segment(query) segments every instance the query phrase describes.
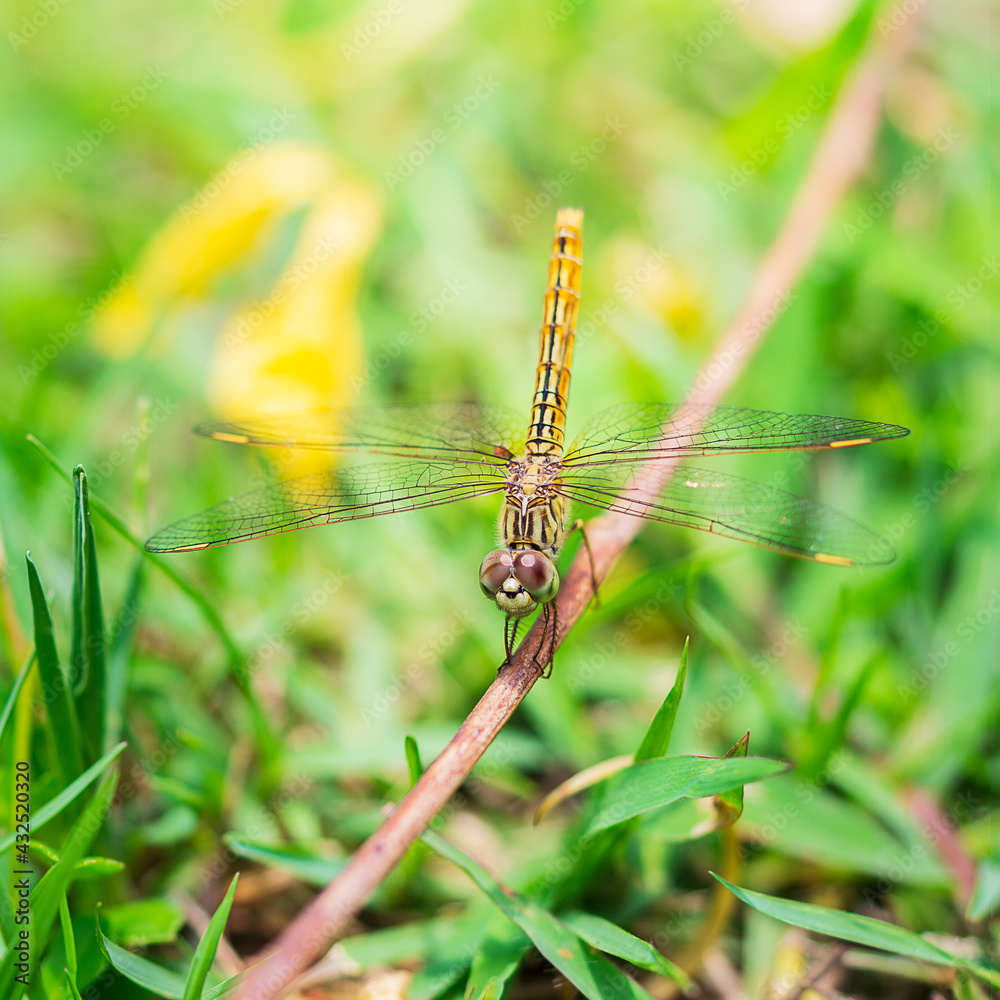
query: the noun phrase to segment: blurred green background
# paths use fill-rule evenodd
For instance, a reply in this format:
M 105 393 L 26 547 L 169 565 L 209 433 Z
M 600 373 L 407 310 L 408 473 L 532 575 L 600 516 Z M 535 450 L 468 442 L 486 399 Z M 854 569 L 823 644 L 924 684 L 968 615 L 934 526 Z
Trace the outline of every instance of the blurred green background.
M 190 435 L 198 419 L 284 404 L 481 399 L 528 411 L 552 223 L 560 203 L 584 207 L 585 272 L 568 433 L 613 402 L 679 400 L 737 307 L 801 180 L 838 90 L 868 44 L 895 32 L 893 4 L 515 2 L 496 6 L 459 0 L 338 5 L 309 0 L 121 5 L 103 0 L 15 0 L 3 12 L 0 286 L 0 517 L 10 599 L 5 660 L 32 621 L 22 554 L 29 547 L 47 585 L 60 643 L 70 630 L 72 493 L 24 438 L 34 433 L 142 536 L 269 476 L 267 458 Z M 804 564 L 729 541 L 655 525 L 644 528 L 560 652 L 552 679 L 537 686 L 490 754 L 493 764 L 444 831 L 516 883 L 556 841 L 562 819 L 528 832 L 539 794 L 576 769 L 633 749 L 673 681 L 684 636 L 692 635 L 688 682 L 671 751 L 720 756 L 749 729 L 751 751 L 797 760 L 793 774 L 749 788 L 740 833 L 750 850 L 740 884 L 893 918 L 916 930 L 964 936 L 972 870 L 995 852 L 1000 582 L 997 512 L 997 208 L 996 7 L 928 4 L 914 48 L 890 83 L 872 162 L 829 226 L 814 261 L 726 402 L 783 411 L 841 414 L 911 427 L 905 440 L 813 457 L 752 456 L 723 467 L 823 500 L 857 517 L 896 547 L 895 563 L 868 571 Z M 125 871 L 76 900 L 82 922 L 93 906 L 186 891 L 212 909 L 235 861 L 207 871 L 228 831 L 344 856 L 359 842 L 382 800 L 406 788 L 402 738 L 411 731 L 430 761 L 496 673 L 503 622 L 476 587 L 477 565 L 494 538 L 497 503 L 491 499 L 171 558 L 205 592 L 239 645 L 280 746 L 262 760 L 221 644 L 190 599 L 148 565 L 126 699 L 127 760 L 143 772 L 142 792 L 111 815 L 104 852 L 126 862 Z M 634 855 L 617 859 L 617 906 L 647 938 L 668 919 L 697 923 L 717 851 L 710 838 L 672 848 L 652 825 Z M 414 865 L 386 886 L 366 918 L 370 926 L 410 919 L 476 893 L 459 875 Z M 754 996 L 777 966 L 779 926 L 751 918 L 726 930 L 722 947 Z M 234 909 L 233 939 L 250 950 L 274 935 L 306 890 L 284 882 Z M 121 607 L 136 553 L 98 519 L 95 523 L 107 615 Z M 885 974 L 878 988 L 855 972 L 857 996 L 925 996 L 930 987 Z M 148 448 L 147 498 L 134 503 L 136 465 Z M 929 816 L 949 818 L 948 851 L 928 832 Z M 298 791 L 277 810 L 269 798 L 291 782 Z M 301 470 L 303 459 L 289 455 L 277 471 Z

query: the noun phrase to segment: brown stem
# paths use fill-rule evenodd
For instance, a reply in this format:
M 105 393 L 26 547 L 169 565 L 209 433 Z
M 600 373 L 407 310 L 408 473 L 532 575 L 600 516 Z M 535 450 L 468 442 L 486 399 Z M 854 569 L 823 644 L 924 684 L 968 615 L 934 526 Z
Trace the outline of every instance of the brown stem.
M 268 1000 L 283 991 L 296 976 L 321 957 L 343 932 L 409 847 L 453 795 L 540 675 L 534 659 L 543 638 L 540 618 L 453 738 L 412 789 L 336 877 L 283 932 L 266 960 L 250 971 L 237 996 L 242 1000 Z M 812 256 L 835 205 L 865 167 L 875 140 L 885 84 L 906 52 L 917 27 L 913 16 L 881 43 L 875 43 L 843 89 L 783 225 L 763 259 L 737 317 L 721 339 L 686 398 L 689 403 L 716 404 L 747 363 Z M 593 560 L 593 576 L 599 584 L 642 525 L 640 518 L 608 513 L 587 524 Z M 565 577 L 558 596 L 556 649 L 593 598 L 592 572 L 587 553 L 581 549 Z M 646 470 L 643 485 L 652 499 L 675 464 L 665 460 Z M 694 431 L 698 422 L 693 414 L 688 422 Z M 682 432 L 674 420 L 674 433 Z

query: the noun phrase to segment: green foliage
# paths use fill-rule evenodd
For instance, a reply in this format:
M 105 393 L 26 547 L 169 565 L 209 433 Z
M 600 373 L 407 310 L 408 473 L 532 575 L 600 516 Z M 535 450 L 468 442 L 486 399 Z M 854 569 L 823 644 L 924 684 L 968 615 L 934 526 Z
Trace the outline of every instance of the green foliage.
M 354 404 L 467 399 L 525 408 L 530 398 L 545 264 L 557 204 L 585 207 L 583 290 L 567 431 L 614 402 L 678 400 L 737 308 L 784 217 L 839 94 L 871 40 L 900 41 L 896 3 L 775 17 L 764 5 L 666 2 L 400 5 L 415 12 L 379 25 L 386 4 L 117 5 L 13 5 L 5 14 L 6 39 L 0 309 L 0 858 L 18 869 L 15 765 L 30 764 L 34 936 L 28 998 L 112 997 L 221 995 L 235 986 L 210 979 L 208 942 L 193 964 L 195 940 L 168 900 L 186 896 L 216 915 L 235 871 L 281 871 L 282 897 L 232 902 L 231 945 L 247 956 L 269 943 L 245 928 L 276 925 L 340 867 L 453 734 L 500 664 L 502 623 L 476 587 L 476 568 L 494 538 L 497 507 L 489 499 L 170 558 L 141 553 L 151 531 L 292 468 L 292 456 L 263 456 L 189 435 L 231 389 L 211 374 L 257 342 L 224 339 L 235 317 L 262 315 L 291 289 L 279 279 L 306 224 L 299 207 L 245 239 L 245 259 L 190 282 L 168 306 L 139 274 L 143 249 L 188 209 L 170 266 L 180 273 L 203 251 L 191 235 L 235 188 L 240 165 L 306 142 L 338 156 L 338 169 L 370 184 L 384 219 L 371 252 L 343 277 L 352 310 L 337 331 L 345 345 L 360 330 L 361 374 L 344 386 Z M 702 934 L 739 969 L 747 997 L 766 996 L 795 942 L 773 918 L 876 950 L 903 940 L 874 972 L 843 965 L 838 991 L 859 998 L 929 994 L 918 963 L 948 939 L 976 966 L 936 965 L 934 990 L 980 998 L 1000 895 L 996 838 L 1000 541 L 995 393 L 1000 276 L 996 264 L 995 56 L 972 9 L 935 15 L 928 6 L 913 56 L 889 83 L 884 119 L 864 174 L 842 200 L 812 260 L 726 402 L 891 421 L 912 428 L 906 440 L 812 456 L 748 455 L 717 467 L 836 505 L 873 529 L 897 561 L 865 572 L 800 563 L 697 532 L 645 526 L 560 650 L 553 676 L 536 687 L 433 829 L 469 878 L 420 844 L 373 898 L 342 950 L 363 974 L 412 968 L 411 997 L 539 995 L 552 989 L 553 966 L 594 995 L 675 964 L 694 980 Z M 147 342 L 112 352 L 96 333 L 101 308 L 121 288 L 153 301 Z M 539 800 L 581 770 L 633 754 L 635 763 L 530 824 Z M 21 988 L 11 977 L 17 899 L 9 882 L 0 895 L 1 997 Z M 742 914 L 709 927 L 717 899 L 713 867 L 742 895 Z M 624 822 L 590 828 L 615 799 L 636 795 Z

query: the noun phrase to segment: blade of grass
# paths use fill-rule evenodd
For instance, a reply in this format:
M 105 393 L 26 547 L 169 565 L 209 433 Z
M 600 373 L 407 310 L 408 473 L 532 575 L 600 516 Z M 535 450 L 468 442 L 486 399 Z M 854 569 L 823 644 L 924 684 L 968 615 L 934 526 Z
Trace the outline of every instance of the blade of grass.
M 107 961 L 120 975 L 166 1000 L 180 1000 L 184 994 L 185 982 L 183 977 L 121 947 L 106 937 L 102 931 L 99 916 L 96 931 L 100 949 Z
M 657 758 L 636 763 L 608 779 L 600 803 L 586 822 L 582 836 L 586 837 L 648 811 L 685 798 L 695 798 L 715 795 L 787 770 L 789 766 L 786 762 L 760 757 L 710 758 L 680 756 L 667 758 Z
M 650 724 L 635 754 L 635 761 L 641 761 L 665 755 L 670 741 L 685 682 L 690 639 L 686 636 L 674 684 Z
M 783 899 L 735 886 L 716 874 L 710 873 L 737 898 L 762 913 L 785 923 L 836 938 L 849 941 L 918 960 L 967 970 L 994 986 L 1000 986 L 1000 972 L 963 957 L 952 955 L 912 931 L 874 918 L 798 901 Z
M 195 951 L 186 981 L 182 1000 L 199 1000 L 208 974 L 214 961 L 219 942 L 223 934 L 235 894 L 239 877 L 237 873 L 233 878 L 228 891 L 210 921 Z
M 75 987 L 78 968 L 77 955 L 71 917 L 66 896 L 64 893 L 59 901 L 59 915 L 62 933 L 64 950 L 66 961 L 66 971 L 70 981 Z
M 139 599 L 142 588 L 144 567 L 142 558 L 137 558 L 133 566 L 124 600 L 112 630 L 114 637 L 110 652 L 107 676 L 107 721 L 104 742 L 109 745 L 120 738 L 124 723 L 124 705 L 127 688 L 129 664 L 133 649 L 135 634 L 139 618 Z
M 407 762 L 411 786 L 417 782 L 423 773 L 424 769 L 421 760 L 418 746 L 415 739 L 412 735 L 408 734 L 405 738 L 404 745 L 405 756 Z
M 0 740 L 1 742 L 8 721 L 19 694 L 28 676 L 31 667 L 36 660 L 36 655 L 33 651 L 15 679 L 0 715 Z
M 84 768 L 81 738 L 75 707 L 71 695 L 71 680 L 60 665 L 54 637 L 52 622 L 42 585 L 35 566 L 28 552 L 26 558 L 33 615 L 36 648 L 43 699 L 57 769 L 63 781 L 68 783 Z
M 73 471 L 76 507 L 74 531 L 75 547 L 79 543 L 83 556 L 75 558 L 74 599 L 74 638 L 78 617 L 82 624 L 81 646 L 76 653 L 78 659 L 74 660 L 80 678 L 75 690 L 78 716 L 90 756 L 95 756 L 104 749 L 107 724 L 107 685 L 103 612 L 94 532 L 90 512 L 88 481 L 85 469 L 79 464 Z M 78 586 L 76 572 L 82 572 L 82 580 Z
M 464 871 L 495 905 L 527 935 L 541 954 L 576 986 L 590 1000 L 608 1000 L 622 997 L 649 998 L 649 994 L 602 956 L 588 953 L 580 938 L 552 914 L 534 901 L 499 883 L 477 862 L 436 834 L 426 830 L 421 839 L 429 847 Z

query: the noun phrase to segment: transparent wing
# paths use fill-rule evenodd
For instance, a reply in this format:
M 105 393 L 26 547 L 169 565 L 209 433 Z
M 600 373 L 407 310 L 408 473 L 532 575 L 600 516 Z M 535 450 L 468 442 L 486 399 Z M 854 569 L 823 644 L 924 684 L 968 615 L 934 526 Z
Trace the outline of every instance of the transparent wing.
M 756 482 L 725 474 L 689 468 L 676 469 L 653 503 L 644 502 L 633 488 L 618 486 L 618 467 L 602 480 L 599 469 L 582 470 L 580 474 L 567 471 L 558 491 L 575 501 L 634 516 L 695 528 L 757 545 L 793 556 L 838 565 L 877 565 L 893 561 L 894 555 L 890 547 L 873 532 L 832 508 Z
M 196 433 L 219 440 L 243 444 L 327 450 L 337 452 L 374 453 L 414 459 L 491 461 L 502 464 L 521 451 L 528 420 L 503 408 L 464 403 L 392 406 L 382 408 L 316 411 L 264 417 L 242 421 L 204 423 L 195 428 Z
M 896 425 L 820 415 L 794 415 L 753 409 L 674 404 L 621 404 L 597 414 L 569 448 L 564 459 L 564 465 L 596 465 L 628 460 L 698 455 L 789 450 L 807 450 L 842 447 L 905 436 L 910 431 Z M 686 414 L 692 414 L 699 429 L 691 432 Z
M 502 469 L 483 463 L 437 463 L 420 462 L 366 466 L 304 477 L 232 498 L 162 530 L 147 541 L 145 548 L 152 553 L 196 550 L 309 527 L 434 506 L 501 491 L 505 487 Z

